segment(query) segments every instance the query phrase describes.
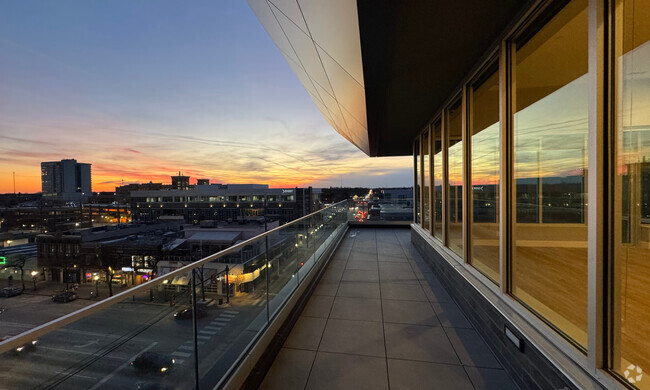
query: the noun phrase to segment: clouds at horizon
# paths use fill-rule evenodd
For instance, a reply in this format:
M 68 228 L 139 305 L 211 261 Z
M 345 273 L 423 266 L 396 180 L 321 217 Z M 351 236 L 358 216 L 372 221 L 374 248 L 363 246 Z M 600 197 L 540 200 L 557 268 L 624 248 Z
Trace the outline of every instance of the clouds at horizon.
M 265 183 L 275 187 L 311 185 L 317 187 L 362 182 L 369 186 L 406 186 L 412 184 L 410 157 L 371 159 L 333 130 L 326 122 L 245 2 L 220 2 L 198 1 L 191 7 L 183 7 L 173 1 L 143 2 L 115 1 L 109 5 L 66 0 L 55 4 L 47 1 L 7 1 L 0 5 L 0 61 L 0 176 L 0 193 L 13 191 L 12 173 L 16 172 L 16 191 L 40 192 L 40 162 L 72 158 L 92 164 L 94 191 L 112 190 L 117 184 L 149 181 L 169 183 L 169 176 L 180 171 L 194 178 L 207 178 L 220 183 Z

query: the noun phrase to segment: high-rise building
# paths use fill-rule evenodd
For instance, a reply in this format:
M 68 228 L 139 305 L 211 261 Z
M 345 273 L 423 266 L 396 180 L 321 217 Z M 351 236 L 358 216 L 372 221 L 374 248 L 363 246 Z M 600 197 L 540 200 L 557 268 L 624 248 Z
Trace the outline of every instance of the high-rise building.
M 52 162 L 41 162 L 41 169 L 42 191 L 44 196 L 49 197 L 56 197 L 64 201 L 79 201 L 84 200 L 92 193 L 91 168 L 91 164 L 85 163 L 79 163 L 74 159 L 64 159 L 64 160 Z

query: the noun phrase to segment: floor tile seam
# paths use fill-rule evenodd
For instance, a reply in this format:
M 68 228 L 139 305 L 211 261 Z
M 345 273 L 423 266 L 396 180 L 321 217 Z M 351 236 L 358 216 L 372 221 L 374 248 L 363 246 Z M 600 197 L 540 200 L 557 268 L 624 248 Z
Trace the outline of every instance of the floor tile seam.
M 437 364 L 442 365 L 458 367 L 464 367 L 462 363 L 454 364 L 456 363 L 442 362 L 436 362 L 428 360 L 413 359 L 409 359 L 394 357 L 389 357 L 386 359 L 395 360 L 396 360 L 408 362 L 429 363 Z
M 368 357 L 372 358 L 385 359 L 385 356 L 372 355 L 355 353 L 345 352 L 335 351 L 319 350 L 315 352 L 319 353 L 323 353 L 348 356 Z
M 430 306 L 434 312 L 435 315 L 442 327 L 444 328 L 444 326 L 438 314 L 438 313 L 433 304 L 434 302 L 436 303 L 440 303 L 442 302 L 435 301 L 431 301 L 427 295 L 427 297 L 428 301 Z M 424 288 L 421 284 L 421 288 L 423 288 L 424 290 Z M 426 297 L 426 292 L 425 295 Z
M 326 319 L 329 317 L 320 317 L 312 315 L 301 314 L 300 317 L 318 318 L 321 319 Z
M 476 368 L 483 369 L 488 369 L 497 371 L 497 370 L 506 372 L 504 371 L 506 370 L 502 367 L 496 367 L 479 365 L 467 364 L 461 362 L 461 365 L 464 367 Z
M 299 351 L 304 351 L 315 352 L 315 353 L 319 351 L 315 350 L 314 350 L 306 348 L 290 347 L 284 346 L 283 344 L 282 349 L 294 350 Z
M 428 300 L 424 300 L 408 299 L 389 298 L 381 298 L 382 302 L 385 300 L 386 301 L 398 301 L 413 302 L 417 302 L 428 303 Z M 435 310 L 434 313 L 435 315 Z
M 381 303 L 381 298 L 373 298 L 361 297 L 357 297 L 341 296 L 337 295 L 336 297 L 335 295 L 335 299 L 340 297 L 341 298 L 356 299 L 371 300 L 380 301 Z
M 454 344 L 451 340 L 447 331 L 446 327 L 442 326 L 444 334 L 451 346 L 458 360 L 462 365 L 462 360 L 459 355 Z
M 392 232 L 395 238 L 399 244 L 400 247 L 404 256 L 405 257 L 410 258 L 407 255 L 406 251 L 401 241 L 397 236 L 397 235 L 394 230 Z
M 333 309 L 335 299 L 341 284 L 341 280 L 339 280 L 335 293 L 334 299 L 332 300 L 332 304 L 325 320 L 325 325 L 321 334 L 314 357 L 310 366 L 309 370 L 304 386 L 303 390 L 306 390 L 309 383 L 316 359 L 321 346 L 325 331 L 327 327 L 330 320 L 330 316 Z M 356 236 L 352 237 L 353 243 L 345 258 L 344 271 L 347 265 L 349 258 L 353 248 Z M 344 241 L 351 238 L 348 236 L 344 238 Z M 321 281 L 319 281 L 320 286 Z
M 404 256 L 405 257 L 409 260 L 414 260 L 409 256 L 407 255 L 407 251 L 405 250 L 404 246 L 397 236 L 395 232 L 393 230 L 393 233 L 399 244 Z M 405 262 L 408 264 L 414 274 L 416 274 L 416 271 L 416 270 L 410 261 Z M 417 271 L 420 271 L 420 273 L 422 273 L 418 268 Z M 416 275 L 416 279 L 417 279 L 417 275 Z
M 467 376 L 470 382 L 470 383 L 475 390 L 479 390 L 469 374 L 469 373 L 466 368 L 466 366 L 463 366 L 463 370 Z
M 359 321 L 373 324 L 380 323 L 383 321 L 381 320 L 362 320 L 346 318 L 338 317 L 329 317 L 328 319 L 340 320 L 353 321 Z
M 386 338 L 385 323 L 385 319 L 383 309 L 383 302 L 381 288 L 381 276 L 378 271 L 378 282 L 380 287 L 379 290 L 381 306 L 381 311 L 382 327 L 384 347 L 386 372 L 387 384 L 388 389 L 390 390 L 391 386 L 390 373 L 388 361 L 388 354 Z M 375 243 L 377 246 L 376 234 L 375 232 Z M 377 254 L 377 262 L 379 257 Z
M 412 325 L 425 327 L 434 328 L 441 328 L 443 327 L 441 323 L 439 321 L 438 325 L 437 325 L 417 324 L 405 322 L 385 321 L 384 319 L 384 323 L 390 324 L 393 325 Z

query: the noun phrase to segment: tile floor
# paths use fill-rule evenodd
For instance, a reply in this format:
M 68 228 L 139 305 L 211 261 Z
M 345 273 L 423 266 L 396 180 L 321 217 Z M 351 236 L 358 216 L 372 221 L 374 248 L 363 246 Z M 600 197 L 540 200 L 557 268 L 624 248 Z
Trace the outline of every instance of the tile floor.
M 324 275 L 263 382 L 261 389 L 495 389 L 504 390 L 517 388 L 486 345 L 411 244 L 409 229 L 365 229 L 350 229 L 328 265 Z

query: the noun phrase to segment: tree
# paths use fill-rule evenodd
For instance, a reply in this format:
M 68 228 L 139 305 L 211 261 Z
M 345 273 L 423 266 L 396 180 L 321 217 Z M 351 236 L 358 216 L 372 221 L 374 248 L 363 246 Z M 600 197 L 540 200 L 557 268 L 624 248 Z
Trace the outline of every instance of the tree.
M 97 244 L 95 250 L 97 262 L 98 267 L 103 271 L 105 275 L 105 279 L 109 290 L 109 297 L 113 295 L 112 286 L 113 272 L 111 259 L 111 255 L 102 244 Z
M 18 268 L 21 273 L 21 280 L 22 287 L 23 291 L 25 288 L 24 273 L 24 269 L 26 262 L 28 258 L 25 254 L 19 254 L 18 255 L 14 255 L 9 258 L 7 263 L 4 267 L 5 269 L 14 268 Z

